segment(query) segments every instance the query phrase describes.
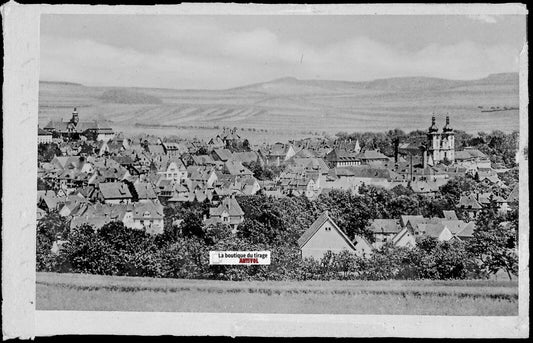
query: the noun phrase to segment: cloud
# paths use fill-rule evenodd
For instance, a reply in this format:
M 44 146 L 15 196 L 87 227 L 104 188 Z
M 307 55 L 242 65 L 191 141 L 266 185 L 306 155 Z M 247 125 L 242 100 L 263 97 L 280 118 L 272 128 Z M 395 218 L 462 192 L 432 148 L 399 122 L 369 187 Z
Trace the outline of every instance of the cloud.
M 130 37 L 129 43 L 100 35 L 96 39 L 69 37 L 65 35 L 43 34 L 41 38 L 41 79 L 78 82 L 89 85 L 137 86 L 179 88 L 227 88 L 289 76 L 305 79 L 317 78 L 359 81 L 380 78 L 404 76 L 429 76 L 456 79 L 469 79 L 480 78 L 492 73 L 518 70 L 518 49 L 504 44 L 490 45 L 466 41 L 453 44 L 430 44 L 421 49 L 411 50 L 387 44 L 362 36 L 342 41 L 333 41 L 325 46 L 318 46 L 296 40 L 285 40 L 270 30 L 261 28 L 245 31 L 224 30 L 197 24 L 199 34 L 188 31 L 170 32 L 164 26 L 156 26 L 152 32 L 144 27 L 142 35 L 136 36 L 137 43 Z
M 480 14 L 482 15 L 468 15 L 468 19 L 469 18 L 473 20 L 482 22 L 490 24 L 494 24 L 498 22 L 498 20 L 496 16 L 490 15 Z

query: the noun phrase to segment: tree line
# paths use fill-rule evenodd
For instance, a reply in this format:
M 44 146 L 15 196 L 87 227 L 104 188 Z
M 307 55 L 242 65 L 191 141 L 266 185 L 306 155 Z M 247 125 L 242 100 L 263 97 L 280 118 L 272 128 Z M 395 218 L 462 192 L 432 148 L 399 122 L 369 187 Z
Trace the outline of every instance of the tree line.
M 302 258 L 296 241 L 323 211 L 328 210 L 341 229 L 351 238 L 358 234 L 373 240 L 367 227 L 371 218 L 393 218 L 400 214 L 421 214 L 434 217 L 443 208 L 448 208 L 445 202 L 402 194 L 405 190 L 390 191 L 374 187 L 364 187 L 360 196 L 343 191 L 333 191 L 312 201 L 304 197 L 271 198 L 261 195 L 236 198 L 246 215 L 235 235 L 223 224 L 203 225 L 202 218 L 208 211 L 208 203 L 190 203 L 165 207 L 165 229 L 162 235 L 150 235 L 141 230 L 129 229 L 120 222 L 111 222 L 98 229 L 88 225 L 70 228 L 68 220 L 53 211 L 41 219 L 37 226 L 37 271 L 46 271 L 157 277 L 245 280 L 372 279 L 450 279 L 485 278 L 499 270 L 505 270 L 509 276 L 517 274 L 517 260 L 518 210 L 512 211 L 504 217 L 491 207 L 484 209 L 477 218 L 474 237 L 469 243 L 456 240 L 438 242 L 431 238 L 419 239 L 415 248 L 404 248 L 387 245 L 366 257 L 359 257 L 348 253 L 326 254 L 320 261 Z M 271 250 L 272 261 L 270 266 L 210 266 L 208 259 L 211 250 Z M 53 243 L 59 239 L 64 242 L 59 250 L 52 251 Z M 500 223 L 509 223 L 505 228 Z

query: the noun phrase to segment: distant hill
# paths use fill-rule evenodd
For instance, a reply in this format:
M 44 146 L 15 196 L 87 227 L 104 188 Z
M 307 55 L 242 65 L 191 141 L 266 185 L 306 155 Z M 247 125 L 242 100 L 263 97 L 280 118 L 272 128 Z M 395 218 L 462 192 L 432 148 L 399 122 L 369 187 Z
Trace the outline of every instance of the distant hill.
M 40 81 L 41 84 L 52 85 L 73 86 L 83 86 L 82 84 L 78 83 L 62 81 L 49 81 L 43 80 L 45 81 Z
M 162 104 L 163 102 L 160 98 L 150 95 L 128 89 L 121 89 L 111 89 L 106 91 L 101 94 L 100 99 L 107 103 L 126 104 Z
M 484 78 L 476 80 L 455 80 L 427 77 L 402 77 L 379 79 L 368 81 L 359 82 L 328 80 L 300 80 L 293 77 L 287 77 L 230 89 L 234 91 L 261 92 L 259 93 L 294 95 L 320 93 L 343 93 L 358 90 L 405 91 L 422 90 L 441 90 L 479 85 L 499 85 L 518 86 L 518 73 L 502 73 L 500 74 L 492 74 Z
M 453 127 L 471 132 L 488 131 L 498 129 L 509 132 L 519 127 L 518 112 L 519 100 L 518 73 L 492 74 L 479 80 L 452 80 L 424 77 L 400 77 L 360 82 L 329 80 L 300 80 L 293 77 L 287 77 L 225 90 L 186 90 L 147 88 L 87 86 L 71 83 L 41 82 L 39 90 L 39 120 L 44 126 L 50 119 L 69 118 L 72 108 L 78 107 L 82 119 L 113 120 L 113 127 L 126 131 L 136 124 L 148 124 L 246 127 L 256 129 L 306 131 L 335 133 L 341 131 L 383 131 L 396 128 L 408 131 L 427 128 L 433 113 L 437 115 L 440 126 L 444 115 L 449 113 Z M 489 112 L 481 110 L 506 108 L 511 110 Z

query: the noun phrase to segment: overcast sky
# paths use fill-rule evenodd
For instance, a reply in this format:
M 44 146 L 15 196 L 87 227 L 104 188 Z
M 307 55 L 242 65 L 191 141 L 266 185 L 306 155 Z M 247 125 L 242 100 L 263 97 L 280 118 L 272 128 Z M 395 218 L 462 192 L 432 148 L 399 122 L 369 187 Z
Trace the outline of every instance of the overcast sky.
M 186 89 L 215 89 L 228 88 L 290 76 L 302 79 L 325 79 L 359 81 L 402 76 L 425 76 L 455 79 L 479 79 L 493 73 L 519 71 L 518 58 L 525 41 L 526 16 L 329 16 L 324 15 L 306 16 L 166 16 L 102 15 L 42 15 L 41 20 L 41 80 L 78 82 L 86 85 L 156 87 Z

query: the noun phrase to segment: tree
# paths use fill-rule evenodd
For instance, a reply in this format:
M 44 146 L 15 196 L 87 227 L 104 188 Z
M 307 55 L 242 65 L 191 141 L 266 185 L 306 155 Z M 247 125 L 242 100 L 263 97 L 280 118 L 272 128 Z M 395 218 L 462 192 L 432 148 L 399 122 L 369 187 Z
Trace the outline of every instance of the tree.
M 36 230 L 36 266 L 38 271 L 53 271 L 54 265 L 53 256 L 51 250 L 54 243 L 59 239 L 63 239 L 68 236 L 69 226 L 68 222 L 55 210 L 48 213 L 39 220 Z
M 454 239 L 454 240 L 439 242 L 432 251 L 433 259 L 435 262 L 434 268 L 438 279 L 461 279 L 466 276 L 468 263 L 469 258 L 463 242 Z
M 248 139 L 244 139 L 242 145 L 243 150 L 246 151 L 250 151 L 250 145 Z
M 511 280 L 512 275 L 518 275 L 518 266 L 517 243 L 518 215 L 507 225 L 502 224 L 505 218 L 497 213 L 496 204 L 491 203 L 488 207 L 479 212 L 475 225 L 472 242 L 469 246 L 469 251 L 477 260 L 480 267 L 488 274 L 494 274 L 503 269 Z
M 455 177 L 439 188 L 440 193 L 445 197 L 451 200 L 452 203 L 458 203 L 460 196 L 464 193 L 473 192 L 476 188 L 476 182 L 470 178 L 464 177 Z
M 181 230 L 181 234 L 185 237 L 189 237 L 196 236 L 196 237 L 203 238 L 205 234 L 203 230 L 203 225 L 201 217 L 196 214 L 192 212 L 186 212 L 181 223 L 180 222 L 179 229 Z
M 61 150 L 60 150 L 58 145 L 54 143 L 40 143 L 38 146 L 38 161 L 41 162 L 49 162 L 56 156 L 61 156 Z

